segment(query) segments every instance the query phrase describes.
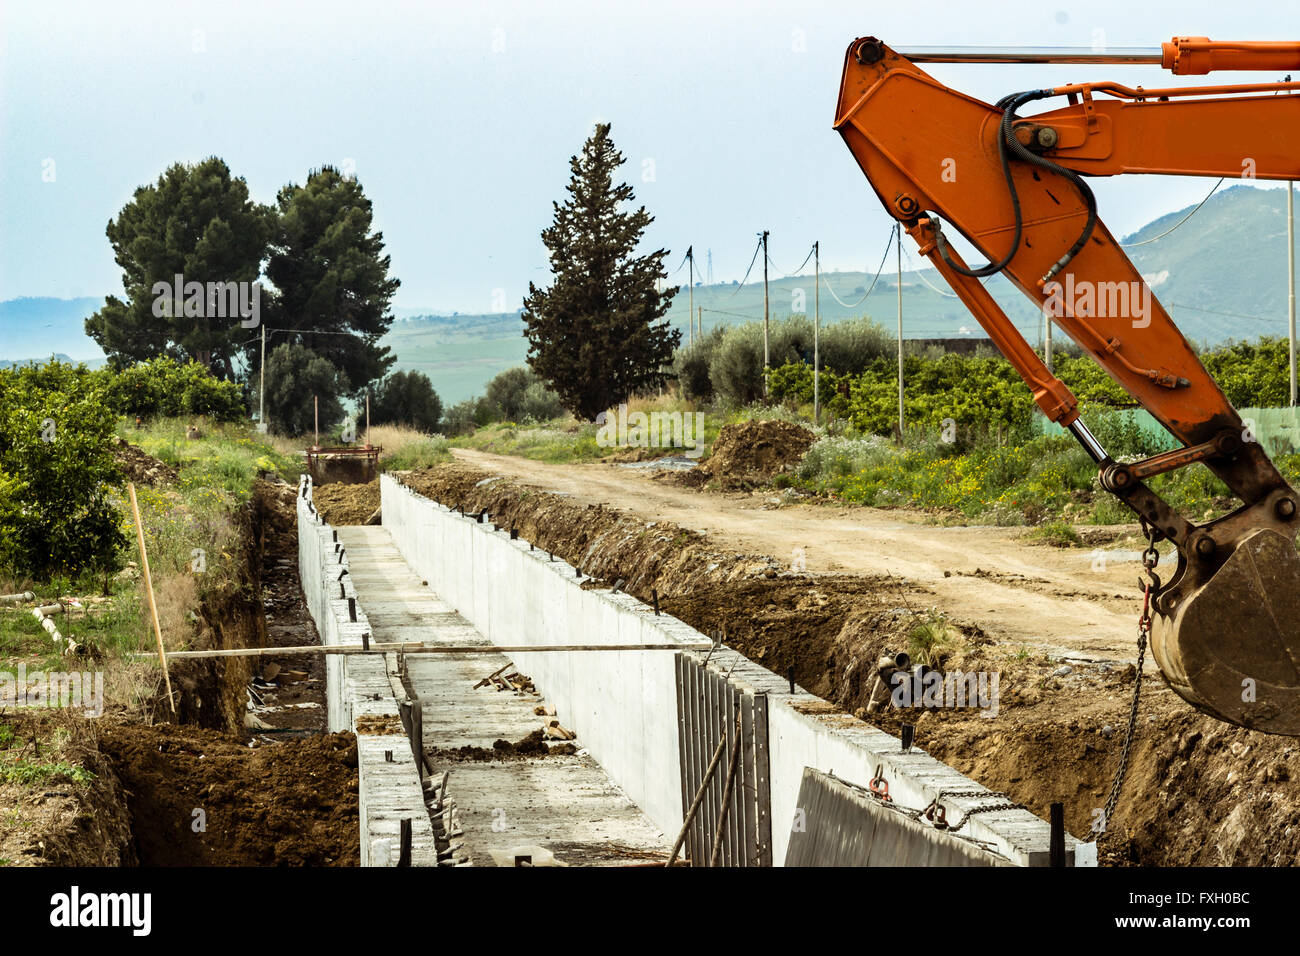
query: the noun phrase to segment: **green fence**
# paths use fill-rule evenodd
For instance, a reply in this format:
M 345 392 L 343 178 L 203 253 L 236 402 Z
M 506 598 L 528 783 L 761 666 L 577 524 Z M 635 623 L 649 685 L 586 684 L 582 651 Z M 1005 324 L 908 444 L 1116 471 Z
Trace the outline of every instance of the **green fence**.
M 1300 408 L 1294 407 L 1276 408 L 1243 408 L 1238 411 L 1243 420 L 1270 455 L 1286 454 L 1300 451 Z M 1145 432 L 1154 435 L 1168 436 L 1166 430 L 1145 409 L 1127 409 L 1121 413 Z M 1064 429 L 1039 415 L 1036 419 L 1043 434 L 1054 434 L 1063 433 Z

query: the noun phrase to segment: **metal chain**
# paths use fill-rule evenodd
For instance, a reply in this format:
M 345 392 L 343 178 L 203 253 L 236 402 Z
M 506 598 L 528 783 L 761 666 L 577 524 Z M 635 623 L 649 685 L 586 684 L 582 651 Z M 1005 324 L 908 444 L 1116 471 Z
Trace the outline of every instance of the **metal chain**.
M 1144 594 L 1143 609 L 1138 621 L 1137 658 L 1134 690 L 1126 732 L 1120 755 L 1120 759 L 1104 809 L 1101 822 L 1103 828 L 1098 838 L 1108 832 L 1125 780 L 1137 724 L 1145 653 L 1151 629 L 1150 605 L 1152 597 L 1159 592 L 1160 580 L 1154 571 L 1159 559 L 1159 553 L 1155 546 L 1155 532 L 1142 520 L 1142 528 L 1149 544 L 1143 555 L 1143 563 L 1148 575 L 1147 580 L 1142 582 Z
M 954 831 L 963 827 L 972 816 L 983 813 L 1017 809 L 1025 809 L 1022 804 L 1012 802 L 1008 799 L 997 803 L 974 808 L 967 811 L 957 823 L 948 826 L 948 831 Z M 985 790 L 941 790 L 926 810 L 940 807 L 940 802 L 946 797 L 966 798 L 989 797 L 1006 797 L 1006 794 Z

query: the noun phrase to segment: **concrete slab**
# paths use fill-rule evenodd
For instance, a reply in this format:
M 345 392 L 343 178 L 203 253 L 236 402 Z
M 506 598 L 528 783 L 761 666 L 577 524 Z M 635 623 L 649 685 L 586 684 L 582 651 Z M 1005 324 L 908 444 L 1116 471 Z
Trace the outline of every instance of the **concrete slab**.
M 468 760 L 450 752 L 466 746 L 491 751 L 496 740 L 517 743 L 544 726 L 534 709 L 545 702 L 541 695 L 473 685 L 511 661 L 499 653 L 409 656 L 405 658 L 409 687 L 423 703 L 423 742 L 426 750 L 437 753 L 436 771 L 450 771 L 448 787 L 464 835 L 456 838 L 475 865 L 509 865 L 521 854 L 541 859 L 551 855 L 561 865 L 601 866 L 634 864 L 665 860 L 672 841 L 651 822 L 593 758 L 583 753 Z M 347 527 L 337 529 L 349 559 L 349 575 L 376 642 L 417 641 L 429 643 L 491 645 L 485 636 L 432 591 L 401 557 L 387 527 Z

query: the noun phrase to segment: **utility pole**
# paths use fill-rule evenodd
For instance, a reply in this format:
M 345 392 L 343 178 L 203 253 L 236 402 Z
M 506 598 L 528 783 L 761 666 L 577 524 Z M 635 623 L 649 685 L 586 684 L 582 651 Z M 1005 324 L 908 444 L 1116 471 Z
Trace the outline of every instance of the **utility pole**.
M 904 368 L 903 323 L 901 273 L 901 224 L 896 223 L 897 269 L 897 324 L 898 346 L 898 400 L 899 422 L 899 442 L 903 442 L 904 428 Z
M 815 305 L 814 328 L 814 423 L 819 425 L 819 324 L 820 318 L 819 295 L 820 276 L 819 267 L 819 241 L 815 241 L 813 249 L 815 266 Z
M 261 432 L 266 433 L 266 324 L 261 325 L 261 371 L 257 373 L 257 392 L 261 393 L 257 399 L 257 422 L 260 426 Z M 1292 406 L 1296 402 L 1292 401 Z
M 689 308 L 688 321 L 690 324 L 690 330 L 688 338 L 688 345 L 693 345 L 694 333 L 694 325 L 695 311 L 693 303 L 694 271 L 693 246 L 690 246 L 687 251 L 686 256 L 690 264 L 689 271 L 690 278 L 689 295 Z
M 1045 308 L 1044 313 L 1045 330 L 1044 349 L 1044 358 L 1046 366 L 1050 373 L 1053 369 L 1052 323 L 1051 314 Z
M 768 279 L 768 256 L 767 252 L 769 231 L 765 230 L 761 234 L 762 253 L 764 261 L 763 267 L 764 283 L 764 356 L 763 393 L 765 400 L 768 396 L 769 350 L 769 302 Z
M 1288 307 L 1289 333 L 1289 356 L 1290 402 L 1293 407 L 1297 405 L 1296 307 L 1295 282 L 1295 239 L 1293 182 L 1288 181 L 1287 194 L 1288 278 L 1289 282 Z

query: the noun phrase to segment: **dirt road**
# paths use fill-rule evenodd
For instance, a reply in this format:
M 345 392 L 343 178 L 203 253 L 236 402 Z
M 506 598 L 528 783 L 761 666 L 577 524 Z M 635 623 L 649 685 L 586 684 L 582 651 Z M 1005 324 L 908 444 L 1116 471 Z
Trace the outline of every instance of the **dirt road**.
M 649 471 L 606 464 L 553 465 L 466 449 L 453 449 L 457 460 L 552 491 L 706 533 L 722 547 L 767 554 L 791 565 L 802 559 L 809 571 L 893 573 L 931 590 L 933 606 L 958 618 L 979 624 L 997 640 L 1074 657 L 1132 660 L 1135 655 L 1139 542 L 1133 535 L 1106 535 L 1113 540 L 1080 548 L 1057 548 L 1028 539 L 1023 529 L 987 527 L 940 527 L 902 511 L 806 504 L 778 505 L 776 494 L 721 494 L 702 492 L 651 479 Z M 1161 566 L 1172 564 L 1166 553 Z

